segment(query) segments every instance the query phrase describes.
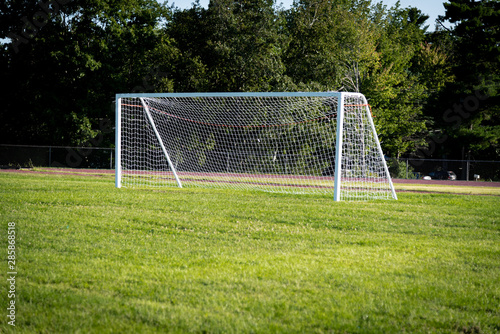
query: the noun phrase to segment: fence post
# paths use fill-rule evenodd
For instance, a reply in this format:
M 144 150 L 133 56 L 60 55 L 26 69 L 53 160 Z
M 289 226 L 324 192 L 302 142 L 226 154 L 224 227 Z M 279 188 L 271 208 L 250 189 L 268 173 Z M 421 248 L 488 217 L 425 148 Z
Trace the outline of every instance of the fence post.
M 469 181 L 469 172 L 470 164 L 470 160 L 467 160 L 467 176 L 466 180 Z
M 49 146 L 49 157 L 48 166 L 50 169 L 51 165 L 51 146 Z
M 407 157 L 406 160 L 406 179 L 410 178 L 408 176 L 409 170 L 408 163 L 409 161 Z

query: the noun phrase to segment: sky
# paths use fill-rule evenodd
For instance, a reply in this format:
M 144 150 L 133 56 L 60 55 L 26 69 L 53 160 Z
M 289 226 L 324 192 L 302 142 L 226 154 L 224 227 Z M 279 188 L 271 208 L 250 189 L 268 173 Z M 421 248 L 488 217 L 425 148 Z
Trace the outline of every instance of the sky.
M 425 14 L 429 16 L 429 18 L 426 22 L 426 25 L 429 25 L 429 31 L 433 31 L 435 26 L 435 21 L 439 15 L 445 15 L 445 9 L 443 3 L 447 2 L 449 1 L 429 0 L 400 0 L 401 7 L 405 8 L 410 6 L 415 7 L 421 10 Z M 389 7 L 394 5 L 398 0 L 383 0 L 381 1 Z M 371 2 L 376 2 L 375 0 Z
M 428 31 L 433 31 L 435 26 L 435 21 L 439 15 L 444 15 L 445 11 L 443 3 L 448 1 L 430 0 L 400 0 L 401 7 L 405 8 L 409 6 L 415 7 L 421 10 L 425 14 L 429 16 L 429 18 L 425 24 L 430 26 Z M 169 0 L 168 3 L 170 4 L 174 3 L 177 8 L 183 9 L 190 8 L 192 3 L 195 1 L 191 0 Z M 393 6 L 398 0 L 372 0 L 372 4 L 380 1 L 389 7 Z M 289 8 L 293 2 L 293 0 L 276 0 L 279 2 L 283 3 L 285 8 Z M 200 0 L 200 4 L 205 8 L 208 6 L 209 0 Z

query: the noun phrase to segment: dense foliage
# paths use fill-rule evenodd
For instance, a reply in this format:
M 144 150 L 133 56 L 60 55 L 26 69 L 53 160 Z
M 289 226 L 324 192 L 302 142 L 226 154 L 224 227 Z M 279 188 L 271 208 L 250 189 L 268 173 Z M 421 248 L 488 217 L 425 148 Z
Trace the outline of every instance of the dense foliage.
M 114 94 L 127 92 L 256 91 L 361 91 L 369 99 L 385 154 L 395 157 L 412 154 L 420 156 L 458 158 L 467 157 L 495 159 L 499 156 L 500 121 L 498 87 L 500 54 L 498 17 L 500 13 L 500 1 L 451 0 L 445 4 L 446 15 L 439 20 L 451 24 L 452 28 L 439 27 L 430 33 L 426 15 L 416 8 L 389 7 L 367 0 L 297 0 L 289 10 L 278 6 L 271 0 L 212 0 L 206 9 L 197 2 L 189 9 L 183 10 L 152 0 L 50 0 L 38 2 L 7 0 L 0 3 L 0 75 L 5 87 L 2 91 L 2 115 L 0 144 L 88 145 L 98 136 L 100 145 L 113 145 L 113 134 L 103 130 L 103 121 L 114 119 Z

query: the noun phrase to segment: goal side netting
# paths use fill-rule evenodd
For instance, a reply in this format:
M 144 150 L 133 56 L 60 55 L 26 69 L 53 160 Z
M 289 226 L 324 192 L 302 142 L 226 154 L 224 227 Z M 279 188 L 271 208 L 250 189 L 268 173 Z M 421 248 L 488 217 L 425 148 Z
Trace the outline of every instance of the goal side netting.
M 161 186 L 223 188 L 302 194 L 331 194 L 335 200 L 370 199 L 397 199 L 377 136 L 368 104 L 364 96 L 358 93 L 332 93 L 257 93 L 143 94 L 117 94 L 116 103 L 116 186 Z

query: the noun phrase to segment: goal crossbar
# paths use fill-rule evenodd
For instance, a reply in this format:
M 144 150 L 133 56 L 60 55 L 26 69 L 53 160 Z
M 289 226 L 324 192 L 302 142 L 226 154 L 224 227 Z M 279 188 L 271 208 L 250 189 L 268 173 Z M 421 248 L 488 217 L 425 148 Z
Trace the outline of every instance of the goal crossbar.
M 335 201 L 359 199 L 397 199 L 396 195 L 375 129 L 370 109 L 365 97 L 358 93 L 322 92 L 298 92 L 294 93 L 184 93 L 116 94 L 116 187 L 129 186 L 169 186 L 188 187 L 192 186 L 222 188 L 260 190 L 274 192 L 316 194 L 332 194 Z

